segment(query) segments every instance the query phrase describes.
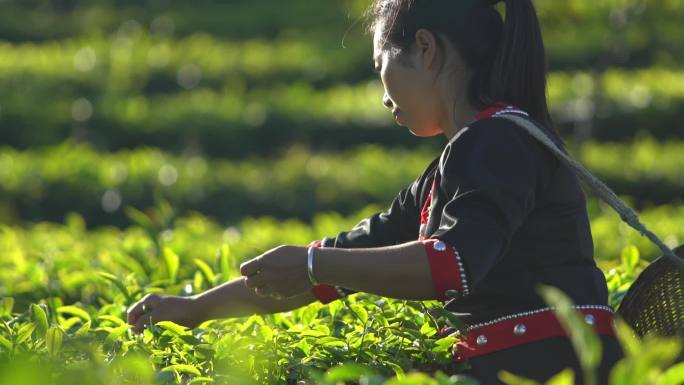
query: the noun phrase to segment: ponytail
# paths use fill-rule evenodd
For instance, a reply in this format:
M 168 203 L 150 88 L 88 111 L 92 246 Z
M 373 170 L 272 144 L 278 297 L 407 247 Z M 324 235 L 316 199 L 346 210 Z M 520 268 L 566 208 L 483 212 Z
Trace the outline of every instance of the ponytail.
M 552 123 L 548 110 L 546 99 L 546 83 L 547 67 L 544 46 L 540 26 L 531 0 L 505 0 L 506 10 L 505 20 L 492 66 L 490 81 L 490 94 L 495 99 L 510 101 L 529 113 L 545 126 L 551 127 Z

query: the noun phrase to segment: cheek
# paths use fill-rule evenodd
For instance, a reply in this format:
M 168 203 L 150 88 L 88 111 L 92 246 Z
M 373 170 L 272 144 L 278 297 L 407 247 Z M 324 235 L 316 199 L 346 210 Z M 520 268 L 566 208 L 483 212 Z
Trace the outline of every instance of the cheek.
M 383 75 L 383 82 L 387 93 L 400 109 L 408 111 L 416 108 L 415 104 L 420 101 L 421 94 L 421 90 L 419 89 L 420 83 L 416 81 L 415 76 L 412 72 L 396 66 L 388 66 Z

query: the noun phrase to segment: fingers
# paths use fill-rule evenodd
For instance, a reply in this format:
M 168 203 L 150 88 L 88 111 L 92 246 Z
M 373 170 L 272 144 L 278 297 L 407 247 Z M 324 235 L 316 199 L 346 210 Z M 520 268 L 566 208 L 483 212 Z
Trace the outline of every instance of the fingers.
M 264 274 L 257 274 L 254 276 L 249 278 L 245 277 L 243 278 L 246 288 L 253 289 L 258 296 L 263 296 L 270 295 L 278 298 L 280 297 L 278 293 L 273 293 L 272 289 L 270 289 L 268 285 L 264 284 L 267 280 L 260 276 Z
M 245 284 L 248 288 L 253 289 L 258 296 L 272 296 L 277 299 L 281 299 L 283 297 L 278 293 L 274 292 L 271 286 L 270 286 L 265 283 L 267 280 L 260 276 L 264 274 L 257 274 L 253 277 L 247 278 L 244 279 Z
M 257 257 L 245 262 L 243 262 L 240 266 L 240 271 L 241 275 L 246 276 L 250 276 L 258 272 L 260 263 L 260 257 Z
M 142 309 L 143 302 L 140 300 L 132 305 L 127 311 L 127 323 L 133 325 L 134 325 L 140 316 L 144 313 Z
M 143 315 L 139 317 L 137 321 L 135 323 L 133 328 L 132 329 L 133 332 L 137 334 L 142 333 L 145 327 L 145 325 L 149 325 L 156 318 L 154 313 L 155 313 L 153 310 L 152 312 L 143 314 Z
M 258 287 L 255 289 L 255 293 L 260 296 L 267 296 L 273 293 L 272 292 L 267 286 L 260 286 L 262 287 Z
M 244 280 L 246 287 L 252 289 L 266 285 L 266 284 L 268 280 L 263 273 L 259 273 L 249 277 L 245 277 Z
M 127 312 L 127 323 L 133 325 L 134 325 L 138 322 L 140 317 L 147 312 L 148 312 L 161 301 L 162 297 L 158 294 L 153 293 L 145 296 L 129 308 Z

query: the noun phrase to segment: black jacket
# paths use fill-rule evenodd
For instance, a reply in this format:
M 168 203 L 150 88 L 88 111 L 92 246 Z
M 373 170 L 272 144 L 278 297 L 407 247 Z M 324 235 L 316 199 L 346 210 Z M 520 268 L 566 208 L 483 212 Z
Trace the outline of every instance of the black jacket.
M 470 289 L 468 295 L 445 302 L 446 309 L 460 314 L 465 324 L 473 324 L 506 315 L 548 306 L 535 291 L 536 284 L 542 283 L 560 288 L 578 305 L 607 305 L 608 293 L 605 277 L 594 261 L 594 248 L 584 193 L 575 174 L 541 143 L 522 128 L 505 119 L 490 117 L 475 121 L 460 131 L 414 181 L 399 192 L 387 209 L 362 220 L 352 229 L 321 240 L 321 247 L 359 248 L 387 246 L 418 240 L 421 209 L 429 193 L 433 177 L 436 188 L 433 194 L 429 220 L 423 235 L 427 238 L 438 238 L 454 246 L 460 254 Z M 498 384 L 496 374 L 499 370 L 504 369 L 542 381 L 566 367 L 574 366 L 577 376 L 582 375 L 568 338 L 551 338 L 472 359 L 473 369 L 467 373 L 475 376 L 485 384 Z M 608 370 L 616 360 L 624 355 L 615 337 L 601 336 L 604 346 L 604 354 L 598 383 L 607 381 Z M 546 134 L 567 154 L 562 139 L 547 129 Z M 349 294 L 355 291 L 345 288 L 338 288 Z

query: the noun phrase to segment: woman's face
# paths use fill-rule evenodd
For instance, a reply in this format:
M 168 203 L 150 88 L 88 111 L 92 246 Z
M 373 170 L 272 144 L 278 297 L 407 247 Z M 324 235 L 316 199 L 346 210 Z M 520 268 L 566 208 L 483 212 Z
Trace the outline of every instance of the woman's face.
M 424 55 L 420 46 L 414 45 L 411 51 L 403 53 L 403 57 L 399 59 L 397 49 L 382 47 L 381 25 L 377 27 L 374 34 L 374 59 L 375 71 L 379 73 L 385 91 L 383 100 L 383 104 L 392 111 L 398 124 L 409 128 L 414 135 L 422 137 L 434 136 L 443 132 L 439 120 L 439 111 L 440 105 L 433 71 L 425 67 Z

